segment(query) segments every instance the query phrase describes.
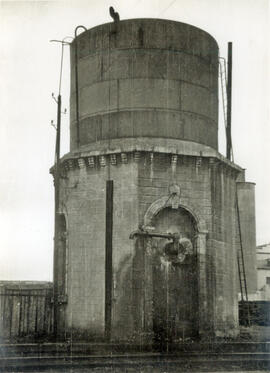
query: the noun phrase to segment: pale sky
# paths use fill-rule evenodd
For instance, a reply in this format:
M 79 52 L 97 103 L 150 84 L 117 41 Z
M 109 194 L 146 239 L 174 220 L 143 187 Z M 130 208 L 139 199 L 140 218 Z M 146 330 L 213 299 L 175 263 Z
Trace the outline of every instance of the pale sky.
M 50 124 L 52 118 L 56 121 L 56 105 L 51 96 L 52 92 L 57 93 L 59 79 L 60 57 L 60 45 L 48 42 L 52 39 L 62 39 L 67 36 L 73 36 L 75 27 L 80 24 L 90 28 L 99 24 L 111 21 L 108 9 L 111 4 L 119 13 L 121 19 L 138 18 L 163 18 L 188 23 L 203 29 L 211 34 L 218 42 L 221 56 L 227 57 L 227 41 L 233 41 L 233 92 L 232 131 L 235 162 L 246 169 L 246 179 L 256 183 L 256 200 L 257 244 L 270 243 L 269 215 L 270 203 L 270 178 L 269 174 L 270 152 L 268 148 L 270 141 L 269 113 L 270 91 L 269 4 L 269 0 L 133 0 L 112 1 L 98 0 L 56 1 L 0 1 L 0 111 L 1 115 L 0 138 L 1 166 L 0 193 L 0 280 L 52 280 L 54 205 L 54 194 L 52 177 L 48 172 L 54 161 L 55 131 Z M 64 63 L 62 93 L 63 106 L 69 109 L 69 52 L 66 46 Z M 62 118 L 63 125 L 62 142 L 62 155 L 68 151 L 69 143 L 69 114 Z M 220 114 L 220 152 L 224 154 L 224 125 Z

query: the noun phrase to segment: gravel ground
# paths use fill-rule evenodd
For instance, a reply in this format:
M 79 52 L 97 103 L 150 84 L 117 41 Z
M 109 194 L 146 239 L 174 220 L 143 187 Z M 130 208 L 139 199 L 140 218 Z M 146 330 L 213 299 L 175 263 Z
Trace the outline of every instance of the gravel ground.
M 169 369 L 164 370 L 164 366 L 163 368 L 145 368 L 147 369 L 139 368 L 86 368 L 82 369 L 78 368 L 78 369 L 74 368 L 68 369 L 66 368 L 62 370 L 48 369 L 50 370 L 42 370 L 42 372 L 47 373 L 64 373 L 62 372 L 71 373 L 103 373 L 101 372 L 108 373 L 181 373 L 185 372 L 186 373 L 190 371 L 184 369 L 178 370 L 177 368 L 173 367 Z M 240 371 L 238 369 L 235 373 L 266 373 L 269 371 L 263 370 L 250 370 Z M 208 371 L 192 371 L 192 373 L 229 373 L 228 370 L 224 371 Z M 16 373 L 24 373 L 23 371 Z M 41 373 L 38 370 L 36 373 Z
M 270 326 L 263 326 L 253 325 L 252 327 L 246 328 L 242 326 L 240 327 L 240 331 L 242 336 L 242 340 L 244 339 L 248 341 L 249 340 L 256 342 L 261 341 L 266 342 L 270 342 Z M 246 339 L 245 337 L 246 335 Z

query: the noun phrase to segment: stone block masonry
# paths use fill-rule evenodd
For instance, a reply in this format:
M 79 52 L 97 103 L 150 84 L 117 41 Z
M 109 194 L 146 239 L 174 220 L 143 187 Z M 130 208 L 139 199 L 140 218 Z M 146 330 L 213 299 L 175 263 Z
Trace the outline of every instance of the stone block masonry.
M 113 200 L 112 289 L 111 324 L 111 339 L 119 341 L 140 341 L 149 342 L 153 336 L 153 303 L 154 299 L 153 282 L 149 277 L 153 263 L 146 256 L 146 242 L 140 243 L 129 239 L 129 234 L 141 225 L 150 226 L 163 209 L 186 211 L 194 223 L 195 232 L 192 242 L 196 251 L 196 284 L 198 301 L 197 308 L 193 310 L 199 320 L 196 332 L 200 334 L 211 333 L 217 336 L 232 336 L 237 334 L 238 322 L 236 248 L 235 201 L 237 168 L 227 164 L 216 158 L 169 154 L 143 151 L 135 152 L 116 153 L 114 157 L 103 155 L 93 156 L 94 165 L 89 161 L 89 157 L 73 156 L 72 162 L 67 158 L 63 160 L 61 186 L 61 208 L 66 218 L 68 228 L 67 247 L 67 302 L 65 311 L 67 335 L 81 339 L 96 340 L 105 339 L 105 222 L 106 180 L 113 180 L 114 189 Z M 171 192 L 171 186 L 176 186 L 177 193 Z

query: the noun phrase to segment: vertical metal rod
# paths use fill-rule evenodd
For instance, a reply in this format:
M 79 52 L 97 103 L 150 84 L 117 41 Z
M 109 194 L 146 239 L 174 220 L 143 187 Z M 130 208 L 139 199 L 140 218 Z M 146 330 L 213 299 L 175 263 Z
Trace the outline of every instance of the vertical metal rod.
M 76 135 L 77 147 L 81 146 L 80 145 L 80 130 L 79 111 L 79 94 L 78 79 L 79 81 L 78 74 L 78 46 L 77 33 L 78 29 L 82 28 L 84 31 L 88 31 L 87 30 L 84 26 L 80 25 L 75 28 L 74 36 L 75 35 L 75 81 L 75 85 L 76 105 Z
M 20 307 L 19 310 L 19 316 L 18 331 L 18 336 L 21 336 L 21 329 L 22 329 L 21 325 L 23 321 L 21 320 L 23 320 L 22 315 L 23 302 L 24 298 L 22 295 L 20 298 L 19 307 Z
M 79 149 L 80 143 L 80 132 L 79 113 L 79 100 L 78 83 L 78 64 L 77 60 L 78 58 L 77 54 L 78 56 L 77 48 L 78 50 L 77 43 L 77 39 L 75 39 L 75 84 L 76 102 L 76 136 L 77 146 Z
M 60 152 L 60 144 L 61 126 L 61 107 L 62 103 L 61 100 L 61 96 L 59 93 L 57 100 L 57 123 L 56 142 L 55 157 L 55 161 L 57 168 L 59 168 Z M 56 170 L 59 171 L 59 169 Z
M 30 300 L 31 302 L 30 292 L 27 298 L 27 316 L 26 331 L 27 334 L 30 333 Z
M 105 235 L 106 233 L 105 242 L 105 338 L 109 341 L 111 337 L 111 328 L 112 306 L 112 280 L 113 282 L 112 273 L 112 253 L 113 247 L 112 249 L 113 227 L 113 180 L 107 180 L 106 185 L 106 230 Z
M 12 337 L 12 328 L 13 312 L 13 298 L 10 294 L 9 297 L 9 305 L 11 305 L 10 308 L 10 323 L 9 336 Z
M 228 42 L 228 71 L 227 92 L 227 126 L 226 130 L 227 146 L 226 155 L 227 159 L 231 160 L 232 147 L 231 132 L 231 118 L 232 98 L 232 42 Z
M 58 94 L 62 93 L 61 92 L 62 78 L 63 64 L 64 48 L 64 47 L 66 43 L 63 40 L 61 47 L 62 47 L 61 50 L 61 56 L 60 71 L 59 86 L 59 90 Z
M 59 186 L 60 172 L 60 145 L 61 123 L 61 96 L 59 93 L 57 101 L 57 121 L 56 136 L 55 159 L 54 176 L 55 198 L 55 215 L 54 228 L 55 226 L 54 235 L 54 247 L 53 282 L 53 287 L 54 309 L 54 334 L 57 339 L 58 333 L 58 325 L 59 321 L 58 308 L 58 252 L 59 230 L 59 200 L 60 190 Z

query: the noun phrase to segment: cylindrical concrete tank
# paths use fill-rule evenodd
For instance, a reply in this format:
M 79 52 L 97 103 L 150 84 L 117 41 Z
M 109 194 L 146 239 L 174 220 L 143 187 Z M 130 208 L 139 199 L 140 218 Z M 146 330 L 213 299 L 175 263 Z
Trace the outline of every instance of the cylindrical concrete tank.
M 170 138 L 190 141 L 210 146 L 217 149 L 218 115 L 218 47 L 216 41 L 206 32 L 190 25 L 178 22 L 156 19 L 132 19 L 98 26 L 80 34 L 71 44 L 71 90 L 70 107 L 71 151 L 80 146 L 89 144 L 99 141 L 120 138 Z M 77 131 L 76 111 L 75 48 L 77 42 L 78 91 L 79 99 L 79 131 Z

